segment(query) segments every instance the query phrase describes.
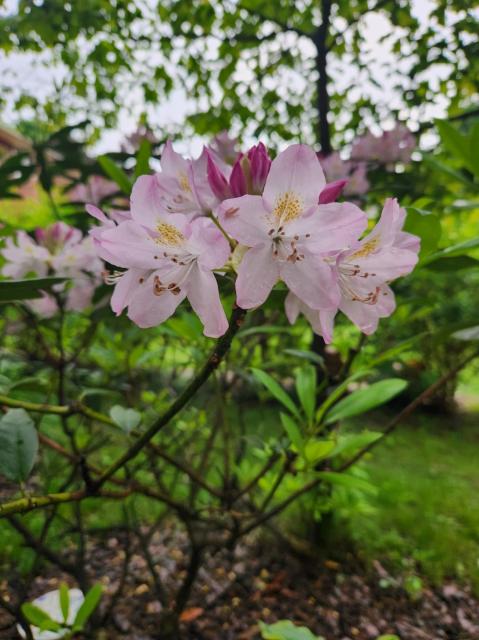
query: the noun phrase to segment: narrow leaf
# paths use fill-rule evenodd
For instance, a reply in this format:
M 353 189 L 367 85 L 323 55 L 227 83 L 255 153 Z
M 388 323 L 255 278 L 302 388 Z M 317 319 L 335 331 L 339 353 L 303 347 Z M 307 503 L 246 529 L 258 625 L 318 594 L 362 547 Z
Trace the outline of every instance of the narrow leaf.
M 352 393 L 341 400 L 329 411 L 326 417 L 325 423 L 330 424 L 343 419 L 362 414 L 372 409 L 384 404 L 403 391 L 407 386 L 407 381 L 400 379 L 392 378 L 377 382 L 363 389 L 360 389 Z
M 79 610 L 78 611 L 73 624 L 73 629 L 76 631 L 82 630 L 99 603 L 102 595 L 102 584 L 95 584 L 88 592 Z
M 296 406 L 291 398 L 276 381 L 268 374 L 260 369 L 252 368 L 251 370 L 255 378 L 268 389 L 268 391 L 292 413 L 292 414 L 300 418 L 300 414 Z

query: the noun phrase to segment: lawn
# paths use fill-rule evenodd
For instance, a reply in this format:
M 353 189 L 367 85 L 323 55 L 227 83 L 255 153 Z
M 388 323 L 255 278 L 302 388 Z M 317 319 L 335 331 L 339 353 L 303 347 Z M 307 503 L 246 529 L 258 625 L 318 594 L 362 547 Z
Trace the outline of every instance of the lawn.
M 479 413 L 468 413 L 448 417 L 417 414 L 373 453 L 361 467 L 368 473 L 371 483 L 377 487 L 377 494 L 364 497 L 366 508 L 349 513 L 348 531 L 356 543 L 358 552 L 370 560 L 381 558 L 396 570 L 411 571 L 415 568 L 434 583 L 438 583 L 449 577 L 455 577 L 471 583 L 477 593 L 479 589 L 479 481 L 477 451 L 479 440 Z

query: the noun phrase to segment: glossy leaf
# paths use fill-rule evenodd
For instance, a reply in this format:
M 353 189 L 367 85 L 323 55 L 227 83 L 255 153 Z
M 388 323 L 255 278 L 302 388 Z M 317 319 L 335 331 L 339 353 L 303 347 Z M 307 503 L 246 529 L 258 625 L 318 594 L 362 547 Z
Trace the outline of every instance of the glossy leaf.
M 299 418 L 299 411 L 291 398 L 273 377 L 260 369 L 252 368 L 251 370 L 254 376 L 261 384 L 265 386 L 272 395 L 295 416 Z
M 403 391 L 408 385 L 407 381 L 395 378 L 391 378 L 374 383 L 367 387 L 355 391 L 338 402 L 328 413 L 325 420 L 326 424 L 330 424 L 340 420 L 362 414 L 386 403 Z
M 18 280 L 6 280 L 0 281 L 0 302 L 10 302 L 18 300 L 34 299 L 42 297 L 42 291 L 50 289 L 53 286 L 65 282 L 68 278 L 60 277 L 48 277 L 41 278 Z
M 26 481 L 32 469 L 38 449 L 38 435 L 33 422 L 27 412 L 23 409 L 11 409 L 0 419 L 0 474 L 15 482 L 22 482 Z
M 140 424 L 141 420 L 141 414 L 136 410 L 129 408 L 125 408 L 119 405 L 114 405 L 110 410 L 110 416 L 112 419 L 124 432 L 128 434 Z
M 44 611 L 32 603 L 24 603 L 21 608 L 23 614 L 28 621 L 29 622 L 43 631 L 50 631 L 54 632 L 62 629 L 62 625 L 54 620 Z
M 73 625 L 74 631 L 81 631 L 97 607 L 101 599 L 103 589 L 101 584 L 95 584 L 88 592 L 85 596 L 85 598 L 75 618 Z

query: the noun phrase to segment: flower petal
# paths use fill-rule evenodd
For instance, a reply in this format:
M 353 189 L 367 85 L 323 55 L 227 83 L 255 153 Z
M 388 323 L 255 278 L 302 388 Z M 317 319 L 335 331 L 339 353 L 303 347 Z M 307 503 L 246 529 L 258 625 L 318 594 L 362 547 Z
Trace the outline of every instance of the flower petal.
M 150 237 L 144 228 L 134 222 L 126 221 L 111 229 L 107 229 L 99 236 L 95 238 L 100 248 L 98 253 L 113 264 L 123 268 L 154 269 L 158 266 L 158 262 L 161 258 L 161 248 L 156 244 L 154 239 Z
M 200 265 L 209 269 L 217 269 L 222 267 L 228 260 L 230 253 L 230 246 L 223 234 L 211 220 L 205 217 L 201 217 L 194 220 L 191 224 L 191 234 L 188 242 L 188 246 L 192 253 L 198 255 L 198 261 Z
M 287 192 L 292 192 L 301 198 L 304 210 L 318 203 L 319 196 L 326 183 L 323 171 L 316 154 L 311 147 L 301 144 L 296 144 L 290 146 L 273 160 L 264 188 L 263 197 L 269 207 L 273 208 L 278 197 Z
M 280 262 L 280 275 L 291 291 L 300 298 L 303 303 L 314 309 L 330 309 L 335 308 L 339 305 L 340 295 L 336 275 L 332 268 L 319 256 L 306 252 L 302 260 L 294 262 Z
M 268 212 L 264 209 L 263 200 L 260 196 L 245 195 L 239 198 L 234 198 L 226 200 L 216 209 L 216 213 L 221 224 L 226 231 L 233 238 L 245 246 L 254 247 L 261 244 L 266 241 L 271 242 L 271 240 L 268 236 L 269 229 L 267 216 Z
M 169 318 L 186 296 L 186 291 L 184 288 L 176 295 L 167 291 L 162 292 L 159 296 L 155 294 L 155 279 L 157 276 L 154 271 L 148 278 L 137 290 L 130 300 L 128 311 L 128 317 L 140 327 L 145 328 L 157 326 Z
M 143 285 L 146 279 L 146 275 L 144 271 L 136 269 L 129 269 L 121 276 L 114 288 L 113 294 L 110 301 L 111 307 L 115 314 L 118 315 L 129 305 L 130 301 L 137 289 Z
M 273 257 L 271 244 L 253 248 L 248 250 L 244 256 L 238 270 L 238 277 L 236 281 L 237 303 L 241 308 L 246 309 L 254 308 L 262 304 L 267 298 L 273 287 L 279 279 L 279 268 L 278 263 Z
M 196 265 L 192 270 L 188 278 L 187 289 L 187 297 L 193 309 L 197 314 L 201 320 L 204 326 L 204 335 L 214 338 L 219 337 L 225 333 L 228 328 L 228 322 L 220 299 L 217 281 L 213 273 Z
M 311 237 L 308 241 L 307 246 L 308 250 L 319 253 L 325 252 L 338 251 L 346 248 L 356 241 L 367 226 L 367 215 L 354 204 L 347 202 L 333 203 L 317 206 L 308 215 L 297 221 L 293 221 L 288 228 L 288 234 L 304 234 L 307 226 Z
M 158 223 L 159 219 L 164 218 L 167 214 L 164 204 L 162 192 L 156 175 L 143 175 L 138 178 L 133 187 L 131 195 L 131 216 L 134 221 L 150 229 L 154 229 Z

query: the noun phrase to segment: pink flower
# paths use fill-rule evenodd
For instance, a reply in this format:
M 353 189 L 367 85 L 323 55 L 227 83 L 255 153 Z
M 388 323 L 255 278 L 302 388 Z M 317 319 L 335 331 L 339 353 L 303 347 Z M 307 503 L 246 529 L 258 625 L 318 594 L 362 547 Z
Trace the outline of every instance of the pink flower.
M 353 144 L 351 155 L 352 160 L 373 161 L 392 166 L 398 162 L 407 163 L 411 160 L 411 155 L 416 146 L 416 142 L 412 133 L 404 125 L 398 124 L 391 130 L 383 132 L 381 136 L 377 137 L 369 133 L 357 139 Z
M 80 231 L 62 222 L 58 222 L 45 229 L 36 229 L 35 234 L 36 242 L 23 231 L 17 233 L 16 242 L 10 238 L 6 240 L 6 248 L 1 252 L 6 261 L 2 271 L 3 276 L 16 278 L 29 277 L 43 277 L 49 275 L 61 276 L 70 278 L 72 283 L 54 285 L 53 292 L 64 295 L 66 308 L 80 311 L 90 305 L 96 286 L 100 283 L 103 264 L 96 254 L 92 240 L 83 237 Z M 51 317 L 57 310 L 57 304 L 53 296 L 45 293 L 41 298 L 27 303 L 33 310 L 45 317 Z
M 325 261 L 326 254 L 345 248 L 359 236 L 366 226 L 366 215 L 351 203 L 318 205 L 319 196 L 325 185 L 324 175 L 315 152 L 307 145 L 292 145 L 277 157 L 272 163 L 262 196 L 247 195 L 225 201 L 217 208 L 217 214 L 224 229 L 241 244 L 249 247 L 240 264 L 236 284 L 237 300 L 240 307 L 247 308 L 257 307 L 265 301 L 276 282 L 280 279 L 305 303 L 315 309 L 326 308 L 333 309 L 337 307 L 340 295 L 334 268 Z
M 104 225 L 103 230 L 95 238 L 100 255 L 116 266 L 127 269 L 125 273 L 119 275 L 112 301 L 112 308 L 119 314 L 127 305 L 129 318 L 144 328 L 158 325 L 170 317 L 186 297 L 203 323 L 205 336 L 218 337 L 226 331 L 228 324 L 219 296 L 218 286 L 213 271 L 222 267 L 228 259 L 230 252 L 229 244 L 213 222 L 205 217 L 190 220 L 186 215 L 165 213 L 156 207 L 156 190 L 149 202 L 144 196 L 145 181 L 140 177 L 133 190 L 131 205 L 132 219 L 122 222 L 117 226 Z M 142 195 L 141 199 L 134 197 L 138 187 Z
M 334 152 L 325 157 L 320 156 L 319 159 L 327 180 L 331 182 L 345 181 L 344 194 L 346 196 L 362 195 L 368 191 L 370 186 L 366 176 L 366 164 L 347 161 L 343 160 L 338 152 Z
M 336 201 L 343 191 L 345 186 L 349 182 L 345 179 L 341 179 L 327 184 L 320 194 L 318 204 L 328 204 Z
M 402 231 L 406 213 L 399 206 L 395 199 L 387 199 L 380 220 L 372 231 L 350 249 L 341 252 L 336 259 L 341 297 L 338 307 L 360 330 L 367 334 L 371 334 L 376 330 L 380 318 L 390 316 L 395 309 L 394 295 L 387 283 L 412 271 L 418 260 L 419 237 Z M 331 342 L 336 311 L 324 309 L 318 312 L 289 294 L 285 302 L 287 316 L 292 324 L 301 312 L 310 322 L 315 332 L 321 334 L 327 343 Z
M 173 150 L 171 141 L 166 142 L 161 159 L 161 172 L 151 176 L 142 176 L 137 180 L 132 196 L 137 202 L 142 198 L 145 202 L 154 203 L 155 210 L 188 215 L 191 219 L 209 213 L 216 204 L 217 200 L 209 185 L 207 175 L 207 153 L 205 149 L 197 160 L 187 160 Z
M 71 201 L 78 202 L 88 203 L 97 205 L 101 204 L 104 199 L 118 192 L 118 186 L 113 182 L 101 176 L 95 175 L 91 175 L 85 184 L 78 184 L 69 191 L 68 194 Z
M 39 246 L 25 231 L 19 231 L 16 236 L 16 241 L 10 237 L 6 239 L 5 247 L 0 253 L 6 261 L 2 269 L 2 275 L 9 278 L 17 279 L 22 278 L 30 274 L 34 274 L 39 277 L 47 276 L 49 265 L 50 253 L 45 247 Z
M 240 154 L 232 169 L 227 166 L 227 171 L 222 170 L 212 155 L 208 152 L 207 163 L 207 175 L 209 184 L 213 192 L 219 201 L 248 194 L 257 195 L 262 194 L 271 164 L 271 160 L 265 146 L 261 142 L 249 150 L 246 155 Z
M 215 156 L 227 164 L 232 165 L 238 157 L 237 145 L 238 141 L 237 138 L 232 138 L 227 131 L 223 131 L 215 136 L 209 146 L 210 149 Z

